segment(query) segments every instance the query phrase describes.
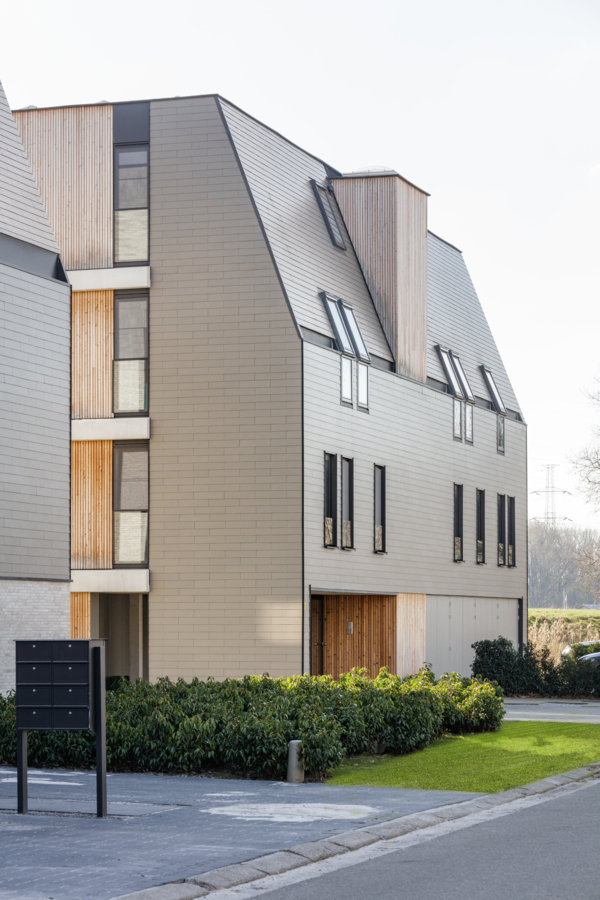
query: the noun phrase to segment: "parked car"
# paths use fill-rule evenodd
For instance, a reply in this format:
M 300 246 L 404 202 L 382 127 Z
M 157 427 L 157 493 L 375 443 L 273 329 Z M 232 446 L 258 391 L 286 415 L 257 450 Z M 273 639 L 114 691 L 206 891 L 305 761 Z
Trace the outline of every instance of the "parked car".
M 563 649 L 561 654 L 562 658 L 568 656 L 572 648 L 570 644 Z M 582 646 L 587 646 L 598 643 L 597 638 L 596 640 L 576 642 Z
M 594 653 L 588 654 L 579 658 L 578 663 L 584 662 L 585 661 L 590 662 L 596 667 L 600 667 L 600 652 L 596 652 Z

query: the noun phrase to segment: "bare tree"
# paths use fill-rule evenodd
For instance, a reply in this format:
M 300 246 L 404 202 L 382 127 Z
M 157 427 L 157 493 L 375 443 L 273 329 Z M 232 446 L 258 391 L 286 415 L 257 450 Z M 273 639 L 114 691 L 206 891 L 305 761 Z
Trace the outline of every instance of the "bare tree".
M 529 606 L 534 607 L 562 608 L 564 594 L 567 593 L 569 606 L 578 606 L 584 603 L 595 603 L 598 596 L 592 572 L 597 571 L 599 588 L 600 584 L 600 535 L 592 529 L 581 529 L 565 526 L 551 526 L 543 522 L 531 521 L 529 527 Z M 598 566 L 597 570 L 593 570 L 594 560 Z

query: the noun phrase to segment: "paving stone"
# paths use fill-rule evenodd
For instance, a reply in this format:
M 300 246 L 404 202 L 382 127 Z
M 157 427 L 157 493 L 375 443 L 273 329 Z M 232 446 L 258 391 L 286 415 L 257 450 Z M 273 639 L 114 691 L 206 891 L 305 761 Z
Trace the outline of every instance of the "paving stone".
M 318 840 L 320 841 L 309 842 L 294 846 L 288 849 L 294 853 L 304 857 L 311 862 L 319 861 L 342 853 L 347 852 L 347 848 L 335 844 L 328 840 Z
M 209 893 L 209 889 L 195 885 L 183 883 L 172 883 L 157 886 L 132 893 L 114 899 L 117 900 L 194 900 L 197 898 L 205 896 Z
M 242 884 L 264 877 L 264 872 L 248 863 L 239 863 L 215 869 L 208 872 L 186 878 L 186 882 L 208 887 L 212 889 L 220 889 L 232 887 Z
M 351 831 L 344 832 L 328 839 L 333 843 L 344 847 L 349 850 L 354 850 L 367 845 L 374 843 L 380 839 L 368 829 L 358 829 Z
M 305 857 L 289 851 L 279 851 L 249 861 L 249 864 L 269 875 L 278 874 L 284 872 L 309 864 L 310 860 Z
M 374 826 L 370 826 L 367 830 L 372 834 L 377 836 L 380 840 L 388 840 L 416 830 L 417 828 L 414 823 L 406 821 L 409 817 L 404 817 L 399 819 L 388 821 Z
M 567 773 L 565 777 L 569 777 L 571 780 L 575 781 L 583 779 L 595 773 L 597 767 L 593 766 L 585 766 L 571 771 Z
M 521 789 L 528 795 L 540 793 L 543 793 L 556 787 L 546 779 L 543 779 L 536 782 L 526 785 Z
M 514 800 L 523 798 L 527 794 L 522 788 L 517 788 L 501 792 L 500 793 L 491 795 L 487 798 L 491 804 L 495 806 L 514 801 Z

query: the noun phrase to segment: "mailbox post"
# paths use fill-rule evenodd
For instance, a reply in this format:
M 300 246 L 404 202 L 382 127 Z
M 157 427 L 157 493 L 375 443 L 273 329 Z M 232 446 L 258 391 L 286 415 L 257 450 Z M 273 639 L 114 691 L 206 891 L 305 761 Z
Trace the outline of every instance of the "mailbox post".
M 17 781 L 18 813 L 28 813 L 27 766 L 27 735 L 29 730 L 96 730 L 97 780 L 97 817 L 105 818 L 107 814 L 106 765 L 105 666 L 105 640 L 45 640 L 16 640 Z

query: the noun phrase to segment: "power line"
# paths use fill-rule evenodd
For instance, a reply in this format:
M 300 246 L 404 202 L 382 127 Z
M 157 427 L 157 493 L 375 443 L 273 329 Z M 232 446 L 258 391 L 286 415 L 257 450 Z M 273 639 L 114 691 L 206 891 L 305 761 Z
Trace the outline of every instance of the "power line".
M 545 514 L 544 519 L 547 525 L 555 528 L 557 519 L 556 513 L 555 494 L 571 494 L 571 492 L 561 489 L 555 488 L 554 475 L 554 471 L 558 464 L 547 464 L 542 467 L 546 469 L 546 485 L 544 490 L 537 490 L 530 493 L 545 496 Z M 559 517 L 559 521 L 572 521 L 567 517 Z

